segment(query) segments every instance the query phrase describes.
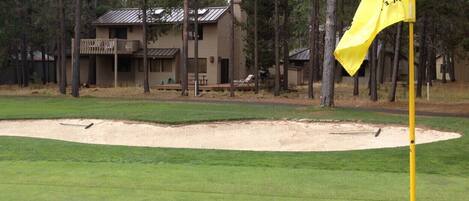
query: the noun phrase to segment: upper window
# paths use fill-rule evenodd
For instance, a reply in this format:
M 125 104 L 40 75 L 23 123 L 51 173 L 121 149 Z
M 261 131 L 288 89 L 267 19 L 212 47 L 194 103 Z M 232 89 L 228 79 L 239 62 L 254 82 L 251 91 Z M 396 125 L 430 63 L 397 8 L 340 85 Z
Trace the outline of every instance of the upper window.
M 194 36 L 196 35 L 194 27 L 195 27 L 194 24 L 190 24 L 188 32 L 189 38 L 188 36 L 189 40 L 194 40 L 195 38 Z M 203 25 L 199 24 L 198 25 L 198 40 L 203 40 Z
M 122 28 L 122 27 L 120 28 L 109 28 L 109 38 L 112 39 L 127 39 L 127 28 Z
M 207 73 L 207 59 L 205 58 L 200 58 L 198 59 L 199 73 Z M 194 58 L 190 58 L 189 60 L 188 73 L 195 73 L 195 60 Z

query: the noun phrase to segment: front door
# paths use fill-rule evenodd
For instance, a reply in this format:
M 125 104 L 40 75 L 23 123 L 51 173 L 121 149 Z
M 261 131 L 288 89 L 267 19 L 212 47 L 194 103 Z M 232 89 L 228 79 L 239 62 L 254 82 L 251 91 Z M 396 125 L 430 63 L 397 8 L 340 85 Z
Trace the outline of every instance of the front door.
M 229 59 L 222 59 L 221 62 L 221 84 L 224 84 L 229 83 Z

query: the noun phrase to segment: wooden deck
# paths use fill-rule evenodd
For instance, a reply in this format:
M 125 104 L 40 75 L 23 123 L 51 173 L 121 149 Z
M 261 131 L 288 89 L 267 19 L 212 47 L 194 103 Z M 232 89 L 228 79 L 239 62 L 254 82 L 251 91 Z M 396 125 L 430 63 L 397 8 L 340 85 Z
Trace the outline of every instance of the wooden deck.
M 109 39 L 80 39 L 80 54 L 96 55 L 100 55 L 127 54 L 132 54 L 139 50 L 140 46 L 139 45 L 139 41 L 137 40 L 110 39 Z M 72 49 L 73 47 L 73 38 L 72 40 Z
M 199 86 L 200 91 L 229 91 L 230 89 L 230 84 L 216 84 L 214 85 L 203 85 Z M 166 90 L 170 91 L 171 90 L 180 91 L 181 89 L 181 85 L 179 84 L 169 84 L 165 85 L 158 85 L 154 87 L 151 87 L 157 90 Z M 239 91 L 251 91 L 255 88 L 253 84 L 249 85 L 235 86 L 236 90 Z M 189 90 L 194 90 L 194 85 L 189 85 Z

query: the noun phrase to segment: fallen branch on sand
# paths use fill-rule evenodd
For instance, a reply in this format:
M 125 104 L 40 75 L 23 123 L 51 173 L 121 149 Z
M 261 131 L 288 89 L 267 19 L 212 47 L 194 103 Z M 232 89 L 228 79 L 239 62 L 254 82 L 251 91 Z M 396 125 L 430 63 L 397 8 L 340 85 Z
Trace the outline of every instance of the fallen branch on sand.
M 80 124 L 76 124 L 64 123 L 60 123 L 60 125 L 67 126 L 83 127 L 85 128 L 83 129 L 87 129 L 91 128 L 94 124 L 95 123 L 85 124 L 87 125 Z

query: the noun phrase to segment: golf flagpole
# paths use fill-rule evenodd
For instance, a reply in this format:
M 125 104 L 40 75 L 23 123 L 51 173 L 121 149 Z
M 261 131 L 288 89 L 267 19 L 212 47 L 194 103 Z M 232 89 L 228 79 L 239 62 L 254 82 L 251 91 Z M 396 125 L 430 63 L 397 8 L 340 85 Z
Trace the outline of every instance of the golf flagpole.
M 416 152 L 415 137 L 415 87 L 414 78 L 415 74 L 414 63 L 414 41 L 413 43 L 414 36 L 413 31 L 414 33 L 414 23 L 409 21 L 409 128 L 410 150 L 410 200 L 415 201 L 416 199 L 416 159 L 416 155 L 415 150 Z
M 410 181 L 410 201 L 416 201 L 416 156 L 415 133 L 415 85 L 414 78 L 415 80 L 414 47 L 414 21 L 409 21 L 409 95 L 408 100 L 409 98 L 409 129 L 410 151 L 409 163 Z M 411 16 L 415 15 L 415 0 L 410 0 L 410 7 L 409 11 Z

